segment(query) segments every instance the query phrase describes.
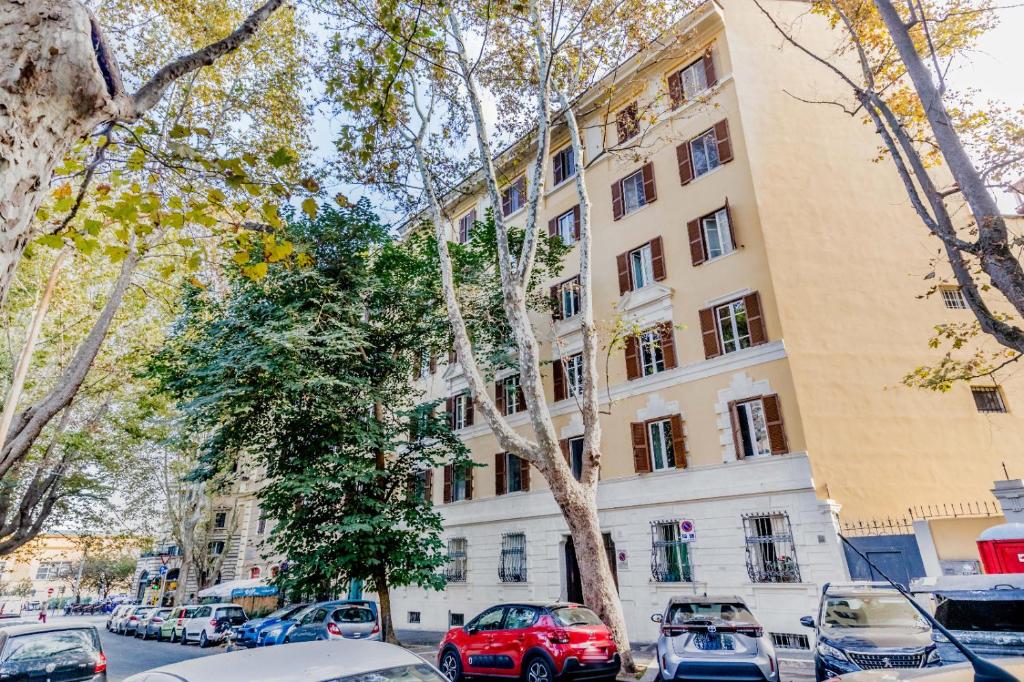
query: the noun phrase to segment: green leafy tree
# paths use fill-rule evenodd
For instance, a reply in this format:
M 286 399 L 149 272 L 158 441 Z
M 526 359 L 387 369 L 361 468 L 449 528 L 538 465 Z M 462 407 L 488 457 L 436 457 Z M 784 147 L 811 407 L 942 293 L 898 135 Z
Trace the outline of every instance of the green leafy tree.
M 267 481 L 260 494 L 262 511 L 277 521 L 269 545 L 288 559 L 288 569 L 278 576 L 280 587 L 293 594 L 321 598 L 340 594 L 351 580 L 363 580 L 379 596 L 386 638 L 394 642 L 389 588 L 404 585 L 441 588 L 446 557 L 441 539 L 442 520 L 423 493 L 433 467 L 449 463 L 468 465 L 467 452 L 433 404 L 419 404 L 411 385 L 423 354 L 446 347 L 447 337 L 434 288 L 418 284 L 434 281 L 424 275 L 423 242 L 395 243 L 364 201 L 352 207 L 324 210 L 315 218 L 291 224 L 285 232 L 301 249 L 294 262 L 274 264 L 260 281 L 234 275 L 225 298 L 194 287 L 186 291 L 184 312 L 152 370 L 179 403 L 187 433 L 203 437 L 195 478 L 212 478 L 235 463 L 263 468 Z
M 108 555 L 88 556 L 84 559 L 84 564 L 81 568 L 81 578 L 78 582 L 79 591 L 95 592 L 103 599 L 107 598 L 112 592 L 119 590 L 128 590 L 131 586 L 131 582 L 136 566 L 136 558 L 129 554 L 121 553 Z

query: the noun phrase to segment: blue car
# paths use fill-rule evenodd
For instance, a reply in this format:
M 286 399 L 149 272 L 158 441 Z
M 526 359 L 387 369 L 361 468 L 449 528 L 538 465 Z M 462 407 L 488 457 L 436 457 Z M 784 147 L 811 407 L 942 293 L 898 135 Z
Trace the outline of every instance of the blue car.
M 309 604 L 287 619 L 282 620 L 275 624 L 260 630 L 257 635 L 256 646 L 270 646 L 288 643 L 287 637 L 297 625 L 312 618 L 320 608 L 329 607 L 345 604 L 349 600 L 334 600 Z
M 307 604 L 293 604 L 281 608 L 264 617 L 251 619 L 234 629 L 234 641 L 236 645 L 247 647 L 257 646 L 258 635 L 265 629 L 278 624 L 291 618 L 301 611 L 306 608 Z

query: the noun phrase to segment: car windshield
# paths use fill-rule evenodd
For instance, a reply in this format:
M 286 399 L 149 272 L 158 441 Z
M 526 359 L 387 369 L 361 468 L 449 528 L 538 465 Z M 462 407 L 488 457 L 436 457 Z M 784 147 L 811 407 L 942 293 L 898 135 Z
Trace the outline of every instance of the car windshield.
M 890 595 L 862 596 L 828 596 L 823 607 L 822 625 L 826 627 L 845 628 L 910 628 L 926 630 L 930 627 L 927 622 L 904 597 L 897 595 Z
M 288 605 L 277 610 L 264 617 L 267 619 L 285 619 L 296 613 L 304 608 L 302 605 Z
M 553 609 L 552 613 L 558 625 L 566 627 L 577 626 L 582 626 L 603 625 L 600 619 L 593 611 L 584 607 L 569 606 Z
M 990 632 L 1024 632 L 1024 600 L 982 600 L 960 599 L 942 599 L 936 609 L 934 616 L 941 624 L 952 630 Z
M 11 637 L 4 656 L 4 662 L 13 662 L 72 655 L 86 654 L 91 655 L 97 652 L 97 644 L 92 630 L 80 629 L 64 630 L 24 634 Z
M 371 623 L 376 621 L 374 613 L 368 608 L 360 606 L 349 606 L 338 609 L 332 614 L 332 618 L 335 622 L 344 623 Z
M 155 609 L 153 607 L 140 607 L 135 611 L 135 615 L 142 616 L 146 615 Z
M 744 604 L 733 602 L 721 602 L 719 603 L 683 603 L 673 604 L 669 610 L 667 624 L 672 625 L 684 625 L 693 621 L 702 621 L 706 620 L 752 624 L 757 621 Z
M 375 671 L 329 679 L 322 682 L 447 682 L 447 679 L 436 672 L 430 666 L 423 664 L 387 668 Z
M 227 619 L 240 622 L 245 620 L 245 612 L 239 607 L 230 607 L 224 608 L 217 609 L 215 617 L 218 619 Z

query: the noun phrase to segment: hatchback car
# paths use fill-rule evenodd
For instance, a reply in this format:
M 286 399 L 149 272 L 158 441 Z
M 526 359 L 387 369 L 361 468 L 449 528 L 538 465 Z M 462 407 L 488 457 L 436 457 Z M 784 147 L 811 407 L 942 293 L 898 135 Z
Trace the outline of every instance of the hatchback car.
M 261 631 L 288 619 L 306 608 L 307 604 L 293 604 L 281 608 L 263 617 L 250 619 L 237 628 L 233 634 L 233 640 L 237 645 L 249 647 L 257 645 L 258 637 Z
M 183 606 L 174 607 L 171 612 L 161 625 L 160 631 L 157 637 L 158 641 L 169 641 L 173 643 L 179 641 L 184 625 L 186 619 L 190 618 L 195 609 L 199 607 L 195 605 L 187 605 Z
M 64 682 L 105 682 L 107 663 L 96 628 L 90 626 L 26 625 L 14 625 L 0 630 L 0 680 L 60 680 Z
M 311 604 L 304 607 L 290 617 L 281 620 L 277 623 L 264 628 L 257 633 L 256 642 L 256 646 L 260 647 L 284 644 L 287 636 L 300 620 L 316 608 L 319 604 Z
M 341 642 L 306 642 L 287 647 L 241 650 L 229 654 L 201 657 L 129 676 L 124 682 L 308 682 L 312 680 L 372 680 L 378 682 L 447 682 L 435 668 L 413 653 L 396 646 L 380 642 L 351 641 Z
M 159 638 L 161 628 L 165 620 L 171 613 L 172 609 L 168 607 L 153 608 L 140 620 L 136 629 L 136 637 L 146 640 L 152 637 Z
M 126 611 L 134 605 L 121 604 L 123 605 L 117 605 L 109 614 L 106 623 L 106 629 L 109 631 L 114 632 L 120 620 Z
M 139 625 L 150 613 L 156 610 L 156 606 L 136 606 L 127 612 L 125 617 L 121 620 L 120 634 L 129 635 L 134 635 L 138 632 Z
M 322 604 L 306 614 L 286 636 L 286 642 L 294 642 L 337 639 L 362 639 L 381 640 L 381 628 L 376 603 L 371 601 L 354 600 L 337 603 Z
M 181 644 L 187 644 L 191 641 L 196 641 L 201 648 L 223 641 L 228 637 L 234 628 L 244 623 L 247 619 L 244 610 L 235 603 L 218 603 L 214 604 L 201 605 L 195 608 L 190 617 L 185 619 L 182 627 Z
M 556 679 L 614 679 L 619 672 L 621 661 L 610 631 L 593 611 L 578 604 L 559 602 L 535 602 L 499 605 L 488 609 L 462 627 L 451 629 L 442 641 L 438 652 L 438 667 L 451 682 L 459 681 L 464 675 L 482 676 L 522 677 L 533 682 L 552 682 Z
M 661 633 L 657 647 L 659 669 L 662 680 L 762 680 L 769 682 L 779 682 L 778 664 L 773 642 L 739 596 L 710 597 L 685 596 L 671 598 L 664 614 L 654 614 L 651 619 L 661 624 Z

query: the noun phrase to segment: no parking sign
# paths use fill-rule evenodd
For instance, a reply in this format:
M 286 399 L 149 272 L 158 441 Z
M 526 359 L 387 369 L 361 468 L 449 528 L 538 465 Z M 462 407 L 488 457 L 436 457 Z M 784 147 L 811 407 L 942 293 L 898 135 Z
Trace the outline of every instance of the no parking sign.
M 694 523 L 692 520 L 684 519 L 679 522 L 679 540 L 682 542 L 690 542 L 694 541 L 696 536 Z

